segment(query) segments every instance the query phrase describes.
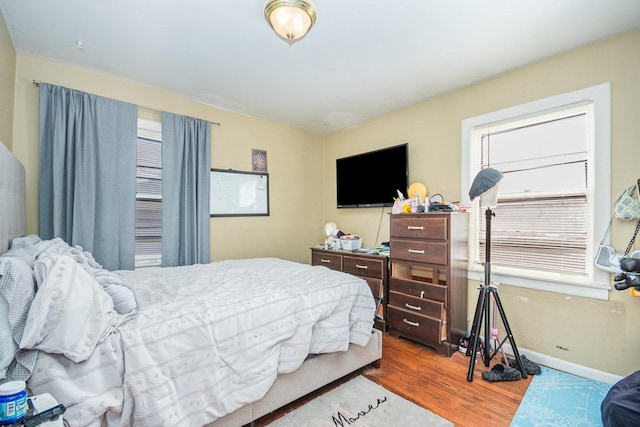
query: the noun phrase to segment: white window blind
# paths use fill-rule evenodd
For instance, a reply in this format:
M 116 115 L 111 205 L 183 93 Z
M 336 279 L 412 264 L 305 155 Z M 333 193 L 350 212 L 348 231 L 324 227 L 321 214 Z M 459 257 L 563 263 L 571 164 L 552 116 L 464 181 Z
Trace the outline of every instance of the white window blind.
M 582 195 L 568 197 L 518 198 L 508 200 L 502 199 L 493 211 L 495 215 L 491 223 L 491 260 L 493 267 L 502 266 L 583 276 L 587 276 L 587 232 L 586 197 Z M 485 259 L 486 239 L 486 223 L 485 212 L 478 212 L 479 229 L 480 235 L 479 241 L 478 262 Z
M 135 245 L 136 267 L 155 266 L 161 265 L 161 254 L 162 232 L 161 226 L 162 212 L 162 202 L 161 191 L 162 187 L 161 138 L 159 127 L 159 123 L 139 121 L 137 145 L 136 194 L 136 228 Z

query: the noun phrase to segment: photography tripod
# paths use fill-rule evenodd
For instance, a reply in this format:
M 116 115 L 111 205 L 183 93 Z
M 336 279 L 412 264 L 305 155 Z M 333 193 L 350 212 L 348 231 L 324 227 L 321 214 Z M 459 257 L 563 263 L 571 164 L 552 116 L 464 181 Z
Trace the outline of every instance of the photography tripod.
M 511 345 L 513 352 L 521 373 L 521 377 L 526 379 L 527 375 L 509 325 L 499 296 L 497 287 L 491 285 L 490 279 L 491 267 L 490 259 L 491 241 L 491 219 L 494 215 L 493 211 L 488 207 L 485 212 L 486 222 L 486 245 L 484 271 L 484 283 L 479 287 L 480 292 L 477 303 L 472 326 L 470 340 L 466 355 L 471 357 L 467 378 L 469 382 L 473 381 L 474 370 L 477 354 L 478 347 L 480 343 L 480 328 L 484 318 L 485 333 L 484 338 L 484 349 L 481 356 L 485 366 L 489 367 L 490 362 L 508 339 Z M 495 349 L 491 352 L 489 344 L 490 340 L 490 304 L 492 295 L 495 303 L 498 310 L 506 332 L 506 336 Z

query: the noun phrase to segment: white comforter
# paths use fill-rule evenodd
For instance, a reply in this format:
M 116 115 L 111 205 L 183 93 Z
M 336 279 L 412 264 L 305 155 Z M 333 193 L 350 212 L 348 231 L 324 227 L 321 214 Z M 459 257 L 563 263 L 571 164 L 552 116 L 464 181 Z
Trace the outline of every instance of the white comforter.
M 75 364 L 62 355 L 41 352 L 29 383 L 33 393 L 49 392 L 68 407 L 65 419 L 73 426 L 91 425 L 136 426 L 201 426 L 260 398 L 266 393 L 278 374 L 296 371 L 309 353 L 345 351 L 350 342 L 364 346 L 370 338 L 375 308 L 371 292 L 365 281 L 349 275 L 327 269 L 275 259 L 251 259 L 192 266 L 118 273 L 134 290 L 141 310 L 126 320 L 105 340 L 96 347 L 88 360 Z

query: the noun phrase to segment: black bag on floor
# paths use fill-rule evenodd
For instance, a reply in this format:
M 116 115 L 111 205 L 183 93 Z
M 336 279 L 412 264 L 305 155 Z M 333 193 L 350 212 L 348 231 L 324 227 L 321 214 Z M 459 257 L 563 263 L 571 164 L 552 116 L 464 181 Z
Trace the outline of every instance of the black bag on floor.
M 602 420 L 604 427 L 640 427 L 640 370 L 622 379 L 611 388 L 607 394 L 601 405 L 601 410 Z

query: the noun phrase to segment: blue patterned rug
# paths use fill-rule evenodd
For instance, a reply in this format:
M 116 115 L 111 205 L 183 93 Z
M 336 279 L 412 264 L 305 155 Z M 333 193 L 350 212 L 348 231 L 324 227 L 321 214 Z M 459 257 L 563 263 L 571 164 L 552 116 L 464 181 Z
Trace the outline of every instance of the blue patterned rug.
M 609 384 L 576 376 L 549 368 L 541 367 L 542 371 L 540 375 L 534 375 L 522 401 L 512 422 L 510 427 L 602 427 L 600 405 L 611 387 Z

